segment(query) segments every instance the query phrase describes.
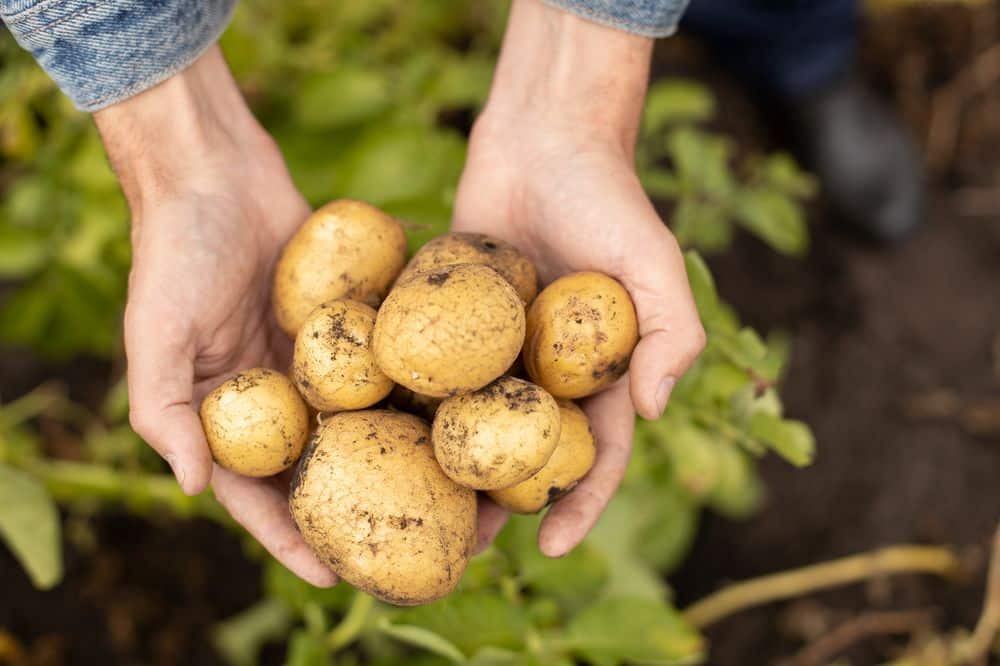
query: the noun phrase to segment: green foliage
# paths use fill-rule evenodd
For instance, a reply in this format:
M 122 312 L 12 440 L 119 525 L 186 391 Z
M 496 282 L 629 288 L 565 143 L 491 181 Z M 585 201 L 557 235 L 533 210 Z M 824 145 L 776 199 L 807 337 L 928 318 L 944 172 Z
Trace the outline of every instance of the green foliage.
M 732 140 L 704 129 L 716 110 L 713 95 L 693 81 L 666 80 L 650 89 L 638 156 L 639 174 L 651 195 L 670 208 L 669 223 L 685 248 L 688 276 L 710 341 L 699 361 L 675 388 L 667 414 L 658 421 L 637 423 L 634 454 L 622 487 L 585 543 L 563 559 L 547 559 L 536 548 L 538 517 L 515 517 L 488 551 L 473 559 L 456 594 L 422 608 L 396 609 L 342 586 L 318 591 L 249 545 L 248 554 L 262 558 L 265 598 L 215 628 L 214 646 L 234 666 L 254 664 L 263 643 L 285 641 L 287 664 L 468 664 L 476 666 L 567 666 L 574 663 L 692 663 L 702 658 L 706 644 L 674 609 L 666 576 L 681 562 L 692 543 L 702 510 L 713 510 L 737 519 L 753 513 L 765 496 L 755 468 L 756 458 L 771 450 L 797 466 L 810 462 L 815 446 L 807 426 L 784 418 L 777 388 L 788 353 L 786 340 L 747 329 L 718 295 L 708 267 L 695 251 L 722 251 L 741 227 L 781 252 L 800 256 L 808 246 L 802 201 L 815 187 L 786 155 L 735 157 Z M 313 205 L 344 195 L 367 199 L 408 222 L 411 250 L 446 229 L 465 152 L 464 129 L 486 97 L 505 12 L 505 3 L 466 0 L 402 3 L 385 0 L 267 2 L 246 0 L 221 43 L 254 111 L 280 144 L 296 183 Z M 114 358 L 120 354 L 119 327 L 129 260 L 127 211 L 90 121 L 75 111 L 9 37 L 1 37 L 0 53 L 0 279 L 17 285 L 0 306 L 0 339 L 57 359 L 86 354 Z M 0 533 L 40 587 L 54 584 L 60 576 L 58 526 L 53 499 L 74 512 L 120 507 L 142 515 L 202 516 L 233 526 L 212 496 L 184 497 L 162 464 L 127 426 L 127 392 L 119 381 L 96 413 L 74 404 L 47 385 L 0 408 L 0 507 L 19 506 L 21 513 L 0 513 Z M 36 418 L 59 421 L 78 438 L 72 461 L 45 458 Z

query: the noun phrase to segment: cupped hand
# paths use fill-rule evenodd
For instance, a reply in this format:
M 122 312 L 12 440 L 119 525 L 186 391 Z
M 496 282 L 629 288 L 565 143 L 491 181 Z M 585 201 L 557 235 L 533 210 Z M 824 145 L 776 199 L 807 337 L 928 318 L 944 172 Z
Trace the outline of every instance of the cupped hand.
M 598 453 L 594 468 L 573 491 L 550 508 L 540 528 L 539 543 L 543 553 L 555 557 L 565 555 L 586 536 L 615 492 L 623 476 L 630 456 L 635 413 L 652 420 L 661 415 L 676 380 L 689 368 L 705 344 L 705 337 L 687 281 L 683 258 L 677 244 L 645 194 L 634 171 L 630 147 L 615 137 L 580 126 L 538 123 L 524 117 L 492 116 L 486 111 L 472 134 L 466 167 L 457 193 L 453 229 L 486 233 L 511 242 L 533 259 L 543 285 L 568 272 L 587 270 L 601 271 L 619 280 L 629 292 L 637 310 L 641 339 L 633 354 L 626 378 L 583 403 L 597 439 Z M 499 507 L 487 505 L 481 527 L 481 543 L 491 541 L 507 518 Z

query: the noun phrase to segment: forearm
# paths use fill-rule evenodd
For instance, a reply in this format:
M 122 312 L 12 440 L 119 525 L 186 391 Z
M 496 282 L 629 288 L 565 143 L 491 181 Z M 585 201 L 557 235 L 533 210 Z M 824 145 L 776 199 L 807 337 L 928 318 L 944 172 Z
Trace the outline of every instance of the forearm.
M 217 46 L 211 48 L 189 67 L 149 90 L 95 113 L 94 118 L 103 139 L 110 160 L 136 217 L 144 204 L 194 184 L 208 174 L 234 167 L 233 154 L 246 153 L 246 159 L 253 159 L 253 148 L 270 140 L 251 114 Z
M 653 39 L 595 23 L 536 0 L 514 0 L 502 49 L 485 114 L 489 122 L 529 122 L 586 132 L 604 133 L 618 141 L 630 151 L 638 130 L 646 89 L 653 44 Z

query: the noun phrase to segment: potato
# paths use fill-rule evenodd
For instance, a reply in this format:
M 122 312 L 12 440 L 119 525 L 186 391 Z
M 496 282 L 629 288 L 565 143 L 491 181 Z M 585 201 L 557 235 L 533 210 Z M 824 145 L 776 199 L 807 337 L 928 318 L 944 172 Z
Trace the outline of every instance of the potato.
M 272 300 L 278 325 L 292 338 L 314 308 L 327 301 L 340 298 L 350 298 L 377 307 L 404 266 L 406 255 L 406 241 L 403 228 L 397 220 L 365 202 L 344 199 L 329 203 L 312 214 L 303 224 L 286 245 L 276 267 Z
M 484 234 L 461 232 L 451 232 L 438 237 L 426 243 L 412 258 L 398 279 L 404 280 L 416 273 L 458 264 L 481 264 L 493 268 L 514 287 L 522 301 L 526 306 L 536 297 L 538 290 L 536 269 L 530 260 L 511 244 Z
M 291 483 L 290 510 L 296 526 L 317 556 L 347 582 L 393 605 L 417 605 L 448 595 L 458 583 L 477 542 L 476 493 L 449 480 L 433 458 L 428 425 L 416 416 L 382 409 L 338 413 L 325 420 L 303 456 Z
M 593 466 L 596 456 L 596 442 L 586 414 L 576 405 L 569 401 L 559 401 L 561 422 L 560 437 L 555 449 L 545 466 L 530 478 L 512 487 L 490 491 L 489 496 L 499 505 L 513 512 L 526 514 L 535 513 L 571 491 Z
M 403 386 L 396 384 L 390 393 L 389 400 L 392 406 L 402 411 L 417 415 L 429 421 L 433 420 L 437 410 L 443 399 L 419 394 Z
M 494 270 L 483 265 L 461 264 L 417 274 L 395 285 L 379 311 L 374 331 L 373 344 L 377 364 L 393 381 L 423 395 L 442 398 L 479 389 L 498 377 L 513 364 L 524 341 L 525 323 L 524 308 L 514 288 Z
M 272 476 L 288 468 L 299 458 L 309 433 L 310 419 L 308 409 L 290 379 L 275 371 L 263 367 L 244 371 L 222 384 L 206 396 L 200 407 L 200 414 L 207 441 L 214 459 L 220 466 L 245 476 L 260 477 Z
M 554 451 L 560 435 L 560 410 L 555 400 L 541 388 L 529 382 L 511 377 L 502 377 L 480 390 L 445 400 L 438 409 L 432 428 L 434 454 L 445 474 L 462 485 L 480 490 L 507 488 L 526 480 L 542 469 Z
M 527 331 L 523 357 L 528 376 L 556 398 L 569 399 L 581 398 L 596 393 L 612 384 L 626 372 L 631 355 L 639 339 L 635 309 L 629 295 L 622 285 L 609 276 L 595 272 L 578 272 L 561 277 L 542 290 L 529 309 L 527 316 Z
M 375 404 L 387 396 L 394 384 L 377 366 L 370 346 L 376 317 L 376 311 L 364 303 L 345 299 L 327 302 L 315 309 L 305 321 L 296 336 L 292 368 L 292 378 L 301 394 L 312 407 L 322 412 L 362 409 Z

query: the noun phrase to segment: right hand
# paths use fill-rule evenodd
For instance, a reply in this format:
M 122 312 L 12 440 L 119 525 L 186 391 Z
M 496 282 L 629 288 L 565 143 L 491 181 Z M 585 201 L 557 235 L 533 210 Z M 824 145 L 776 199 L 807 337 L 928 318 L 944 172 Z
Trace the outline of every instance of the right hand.
M 261 365 L 287 371 L 292 342 L 278 329 L 271 314 L 270 292 L 273 268 L 285 243 L 311 211 L 294 186 L 276 145 L 251 116 L 216 46 L 186 70 L 154 88 L 94 115 L 132 210 L 133 261 L 125 315 L 125 333 L 131 421 L 134 429 L 166 459 L 186 494 L 200 493 L 211 482 L 216 498 L 275 557 L 301 578 L 317 586 L 331 586 L 337 578 L 309 549 L 292 522 L 287 505 L 287 482 L 243 477 L 213 465 L 196 407 L 208 392 L 240 370 Z

